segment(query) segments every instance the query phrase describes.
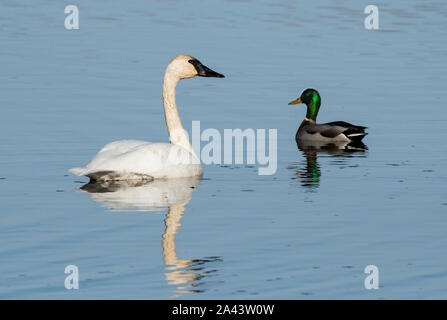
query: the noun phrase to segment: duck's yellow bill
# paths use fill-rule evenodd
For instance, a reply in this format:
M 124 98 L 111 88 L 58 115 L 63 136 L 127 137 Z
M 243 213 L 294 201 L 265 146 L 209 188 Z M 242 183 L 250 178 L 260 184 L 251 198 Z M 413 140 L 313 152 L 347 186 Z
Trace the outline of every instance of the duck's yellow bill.
M 288 103 L 288 105 L 293 105 L 297 104 L 302 103 L 301 98 L 300 96 L 299 98 L 295 100 Z

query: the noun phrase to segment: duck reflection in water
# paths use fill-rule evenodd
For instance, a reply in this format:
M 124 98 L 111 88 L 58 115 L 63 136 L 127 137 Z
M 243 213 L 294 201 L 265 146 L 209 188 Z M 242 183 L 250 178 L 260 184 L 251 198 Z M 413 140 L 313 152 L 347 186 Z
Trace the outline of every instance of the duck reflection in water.
M 305 163 L 295 163 L 288 168 L 295 170 L 295 177 L 300 180 L 302 186 L 308 188 L 309 191 L 316 191 L 320 185 L 321 169 L 318 160 L 319 154 L 324 157 L 334 158 L 336 160 L 331 164 L 342 166 L 340 165 L 345 165 L 348 159 L 354 157 L 366 157 L 367 146 L 361 142 L 342 142 L 322 143 L 314 142 L 298 141 L 297 146 L 305 158 Z
M 204 279 L 213 275 L 219 270 L 210 268 L 206 265 L 218 261 L 222 261 L 220 257 L 216 256 L 199 259 L 178 259 L 176 247 L 176 237 L 186 205 L 190 202 L 192 193 L 198 186 L 201 180 L 197 177 L 162 180 L 156 180 L 148 182 L 140 181 L 114 181 L 90 183 L 83 186 L 80 190 L 88 193 L 90 198 L 113 211 L 141 211 L 145 212 L 149 211 L 156 212 L 168 208 L 168 212 L 165 219 L 165 230 L 162 236 L 162 253 L 165 266 L 165 278 L 168 284 L 176 286 L 173 298 L 181 297 L 187 293 L 197 293 L 205 291 L 200 287 L 208 281 Z

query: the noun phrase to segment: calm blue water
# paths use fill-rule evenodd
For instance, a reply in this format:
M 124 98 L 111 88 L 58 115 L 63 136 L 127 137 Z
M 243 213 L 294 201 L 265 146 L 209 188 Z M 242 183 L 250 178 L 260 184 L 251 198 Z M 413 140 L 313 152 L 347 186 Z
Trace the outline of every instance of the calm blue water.
M 52 1 L 10 0 L 0 4 L 0 298 L 75 299 L 79 298 L 198 299 L 297 299 L 336 298 L 384 299 L 447 298 L 447 250 L 446 128 L 447 4 L 437 1 L 400 1 L 375 3 L 380 9 L 380 31 L 368 31 L 363 27 L 365 1 L 322 1 L 297 5 L 294 1 L 187 1 L 74 1 L 80 11 L 80 30 L 68 31 L 64 28 L 64 4 Z M 161 100 L 161 82 L 166 64 L 179 53 L 189 53 L 227 77 L 223 79 L 204 78 L 182 81 L 177 90 L 177 100 L 185 127 L 190 129 L 192 120 L 201 120 L 201 128 L 276 128 L 278 132 L 278 170 L 274 176 L 258 176 L 256 166 L 205 166 L 203 181 L 187 180 L 121 188 L 113 193 L 79 193 L 79 188 L 89 180 L 68 174 L 67 169 L 85 165 L 105 143 L 122 139 L 168 141 Z M 304 107 L 286 105 L 308 87 L 319 89 L 323 99 L 319 122 L 342 120 L 369 127 L 366 152 L 304 152 L 298 149 L 293 137 L 305 113 Z M 380 290 L 364 289 L 364 268 L 372 263 L 380 269 Z M 80 290 L 66 290 L 64 268 L 72 263 L 80 269 Z

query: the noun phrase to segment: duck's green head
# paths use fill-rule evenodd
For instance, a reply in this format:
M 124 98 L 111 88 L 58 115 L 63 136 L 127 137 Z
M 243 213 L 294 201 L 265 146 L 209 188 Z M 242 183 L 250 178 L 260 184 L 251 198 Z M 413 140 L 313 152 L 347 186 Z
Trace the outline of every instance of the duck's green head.
M 304 103 L 307 107 L 307 109 L 306 118 L 311 119 L 315 121 L 321 104 L 321 98 L 318 92 L 318 91 L 309 88 L 309 89 L 304 90 L 300 97 L 299 98 L 295 100 L 290 102 L 289 105 L 294 105 L 300 103 Z

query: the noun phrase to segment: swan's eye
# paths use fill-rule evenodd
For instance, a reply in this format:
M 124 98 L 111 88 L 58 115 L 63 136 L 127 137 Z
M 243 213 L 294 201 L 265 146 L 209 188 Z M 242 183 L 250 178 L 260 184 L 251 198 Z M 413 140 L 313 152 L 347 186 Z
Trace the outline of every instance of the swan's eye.
M 198 60 L 196 59 L 192 59 L 187 61 L 192 64 L 196 70 L 198 76 L 207 77 L 211 77 L 224 78 L 224 75 L 221 74 L 216 72 L 205 66 Z
M 200 63 L 201 62 L 195 59 L 191 59 L 187 61 L 190 63 L 191 63 L 199 74 L 203 71 L 203 65 Z
M 200 61 L 196 59 L 191 59 L 187 61 L 193 65 L 193 66 L 202 65 Z

